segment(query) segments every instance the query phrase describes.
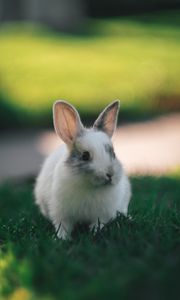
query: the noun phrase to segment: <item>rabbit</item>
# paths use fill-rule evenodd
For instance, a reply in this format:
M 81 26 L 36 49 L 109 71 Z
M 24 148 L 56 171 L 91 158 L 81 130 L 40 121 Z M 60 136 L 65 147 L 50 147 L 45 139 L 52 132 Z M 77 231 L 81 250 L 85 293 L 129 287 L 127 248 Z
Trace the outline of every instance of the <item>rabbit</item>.
M 47 158 L 37 178 L 34 191 L 35 195 L 36 203 L 39 207 L 42 214 L 52 222 L 59 238 L 64 240 L 70 238 L 74 227 L 79 223 L 87 223 L 91 231 L 96 232 L 98 228 L 102 229 L 105 224 L 116 217 L 118 212 L 126 216 L 128 212 L 128 207 L 131 196 L 131 186 L 128 178 L 125 174 L 122 165 L 118 160 L 114 151 L 111 139 L 117 125 L 117 119 L 119 108 L 119 101 L 117 100 L 108 105 L 101 113 L 95 122 L 92 128 L 85 128 L 82 123 L 78 112 L 72 105 L 67 102 L 62 100 L 57 100 L 53 106 L 53 115 L 54 127 L 57 134 L 62 140 L 64 144 Z

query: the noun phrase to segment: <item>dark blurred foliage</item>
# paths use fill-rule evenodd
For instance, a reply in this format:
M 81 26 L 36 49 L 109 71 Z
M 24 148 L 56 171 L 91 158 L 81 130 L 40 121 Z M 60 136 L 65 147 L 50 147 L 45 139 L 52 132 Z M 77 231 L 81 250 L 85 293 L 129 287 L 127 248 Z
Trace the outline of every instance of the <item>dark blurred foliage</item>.
M 0 18 L 3 20 L 15 20 L 13 19 L 19 20 L 23 18 L 23 12 L 21 8 L 22 6 L 22 1 L 20 0 L 13 0 L 15 1 L 9 0 L 0 0 Z
M 175 9 L 180 7 L 180 0 L 147 0 L 149 1 L 141 0 L 98 0 L 100 1 L 92 0 L 87 0 L 88 14 L 93 17 L 109 17 L 118 16 L 126 14 L 130 14 L 143 12 L 159 10 L 170 9 Z
M 91 17 L 107 17 L 118 16 L 126 14 L 138 13 L 143 12 L 158 10 L 169 9 L 175 9 L 180 7 L 180 0 L 150 0 L 146 1 L 142 0 L 97 0 L 99 1 L 93 0 L 73 0 L 75 1 L 69 0 L 64 0 L 58 1 L 56 0 L 51 2 L 53 6 L 59 5 L 58 3 L 59 1 L 63 8 L 64 4 L 70 8 L 73 4 L 75 8 L 77 5 L 79 10 L 81 6 L 82 11 L 87 15 Z M 0 19 L 5 20 L 15 20 L 24 19 L 24 15 L 26 8 L 30 6 L 31 1 L 25 0 L 0 0 Z M 48 6 L 47 1 L 37 0 L 32 2 L 33 7 L 41 5 Z

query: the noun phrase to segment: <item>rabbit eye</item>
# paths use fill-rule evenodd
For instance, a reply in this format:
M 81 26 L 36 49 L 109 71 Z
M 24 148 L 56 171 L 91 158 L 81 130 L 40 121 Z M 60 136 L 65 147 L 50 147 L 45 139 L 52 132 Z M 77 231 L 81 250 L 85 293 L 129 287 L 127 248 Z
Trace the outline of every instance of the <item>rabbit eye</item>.
M 89 161 L 90 159 L 90 153 L 88 151 L 84 151 L 82 154 L 82 160 L 85 161 Z

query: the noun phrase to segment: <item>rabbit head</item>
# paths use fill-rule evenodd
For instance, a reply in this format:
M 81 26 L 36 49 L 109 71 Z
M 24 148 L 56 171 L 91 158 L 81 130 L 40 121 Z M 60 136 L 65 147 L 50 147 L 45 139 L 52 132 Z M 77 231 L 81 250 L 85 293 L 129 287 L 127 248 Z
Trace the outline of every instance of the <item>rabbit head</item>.
M 119 182 L 121 175 L 122 168 L 120 163 L 117 159 L 114 151 L 111 139 L 112 136 L 116 127 L 117 119 L 119 108 L 119 101 L 115 101 L 106 107 L 101 113 L 95 122 L 92 128 L 87 129 L 83 125 L 76 109 L 67 102 L 58 100 L 54 103 L 53 110 L 54 125 L 57 135 L 64 141 L 68 148 L 68 155 L 65 161 L 65 163 L 70 170 L 79 176 L 83 176 L 83 181 L 91 184 L 94 186 L 109 186 L 114 185 Z

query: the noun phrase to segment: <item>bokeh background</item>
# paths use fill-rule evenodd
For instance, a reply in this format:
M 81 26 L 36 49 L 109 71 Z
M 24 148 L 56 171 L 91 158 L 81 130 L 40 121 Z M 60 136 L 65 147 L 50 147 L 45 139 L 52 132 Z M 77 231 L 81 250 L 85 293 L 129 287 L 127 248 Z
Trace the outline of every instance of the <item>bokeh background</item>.
M 65 99 L 77 107 L 85 124 L 92 124 L 100 110 L 111 101 L 118 98 L 121 100 L 121 109 L 119 117 L 119 125 L 123 124 L 115 136 L 115 150 L 128 172 L 162 173 L 174 168 L 180 164 L 179 139 L 180 119 L 179 121 L 180 101 L 180 0 L 132 1 L 99 1 L 63 0 L 43 1 L 39 0 L 27 1 L 0 0 L 0 150 L 1 167 L 0 178 L 4 179 L 12 177 L 33 175 L 37 173 L 45 155 L 52 151 L 59 144 L 52 132 L 47 131 L 52 129 L 52 103 L 58 99 Z M 158 119 L 163 115 L 167 117 Z
M 134 298 L 152 300 L 178 299 L 180 292 L 179 280 L 180 276 L 180 187 L 179 183 L 180 173 L 180 0 L 32 0 L 0 0 L 0 300 L 88 300 L 97 299 L 101 300 L 118 299 L 128 300 Z M 64 99 L 76 106 L 85 125 L 92 125 L 102 109 L 113 100 L 120 99 L 121 105 L 117 130 L 114 135 L 113 140 L 116 153 L 130 177 L 133 193 L 129 209 L 131 219 L 120 216 L 95 236 L 86 232 L 71 241 L 64 242 L 58 241 L 52 225 L 42 217 L 34 203 L 33 189 L 35 180 L 45 157 L 62 143 L 54 133 L 52 119 L 52 103 L 58 99 Z

